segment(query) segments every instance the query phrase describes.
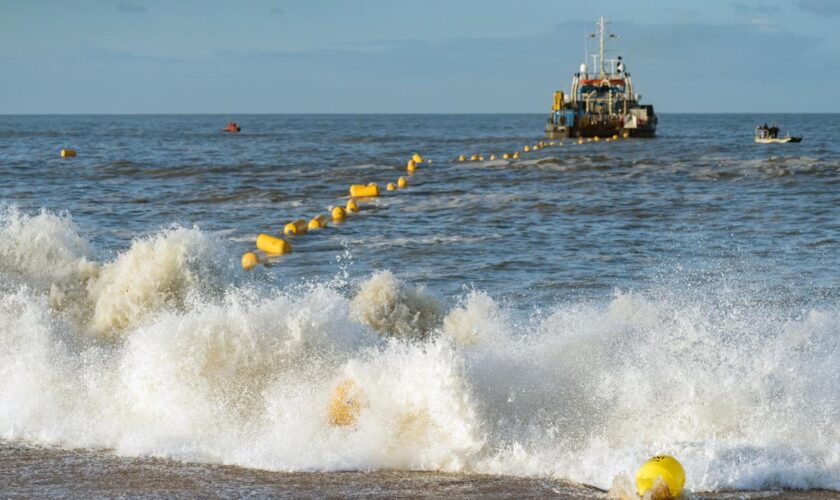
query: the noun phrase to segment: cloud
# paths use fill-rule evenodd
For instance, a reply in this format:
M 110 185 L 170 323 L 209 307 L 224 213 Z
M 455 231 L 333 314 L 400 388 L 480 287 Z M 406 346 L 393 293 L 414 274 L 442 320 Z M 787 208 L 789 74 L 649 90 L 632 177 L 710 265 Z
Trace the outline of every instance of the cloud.
M 95 46 L 82 45 L 81 50 L 82 56 L 85 60 L 96 63 L 145 63 L 168 64 L 181 64 L 185 62 L 184 60 L 172 57 L 163 57 L 107 48 Z
M 831 17 L 840 16 L 840 1 L 834 0 L 797 0 L 798 7 L 804 11 L 820 16 L 827 16 Z
M 126 13 L 136 14 L 137 13 L 143 13 L 147 12 L 147 8 L 144 6 L 131 3 L 127 2 L 120 2 L 118 5 L 119 12 Z
M 749 3 L 733 0 L 728 2 L 729 6 L 735 10 L 741 13 L 756 15 L 763 15 L 775 13 L 779 13 L 781 10 L 779 5 L 767 2 L 753 3 Z

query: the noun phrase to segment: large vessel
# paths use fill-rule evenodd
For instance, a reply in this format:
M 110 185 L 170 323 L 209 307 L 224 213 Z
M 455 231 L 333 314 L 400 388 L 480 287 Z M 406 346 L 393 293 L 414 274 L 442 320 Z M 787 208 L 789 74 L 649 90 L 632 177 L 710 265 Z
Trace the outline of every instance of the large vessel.
M 655 137 L 657 118 L 652 105 L 640 105 L 641 95 L 635 93 L 634 87 L 621 56 L 612 58 L 606 46 L 607 40 L 617 38 L 615 34 L 607 32 L 608 23 L 602 15 L 597 24 L 597 32 L 589 36 L 599 40 L 599 50 L 592 56 L 593 64 L 591 73 L 586 63 L 581 64 L 579 72 L 574 75 L 569 95 L 561 91 L 555 92 L 551 115 L 546 126 L 546 133 L 549 138 L 556 139 L 571 137 L 609 137 L 615 135 L 625 137 Z

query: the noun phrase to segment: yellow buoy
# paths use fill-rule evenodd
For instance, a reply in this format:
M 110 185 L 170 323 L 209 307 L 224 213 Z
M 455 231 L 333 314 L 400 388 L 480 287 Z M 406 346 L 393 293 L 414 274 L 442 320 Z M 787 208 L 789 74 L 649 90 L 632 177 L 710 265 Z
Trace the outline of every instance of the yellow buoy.
M 618 134 L 614 134 L 612 137 L 612 141 L 613 139 L 614 141 L 619 139 L 619 135 Z
M 407 181 L 404 176 L 403 178 L 402 176 L 398 179 L 397 183 L 397 187 L 401 189 L 404 188 L 406 188 L 408 185 Z
M 76 157 L 77 155 L 76 151 L 72 149 L 61 149 L 60 154 L 60 156 L 64 158 L 69 157 Z
M 292 248 L 288 242 L 280 238 L 277 238 L 261 232 L 256 239 L 256 248 L 270 254 L 285 254 L 291 252 Z
M 583 138 L 579 138 L 581 139 L 578 139 L 577 144 L 583 144 L 584 141 Z
M 411 173 L 415 172 L 416 168 L 416 164 L 413 160 L 409 160 L 407 163 L 407 171 Z
M 464 155 L 459 155 L 458 160 L 458 162 L 464 162 L 466 159 Z
M 371 183 L 366 185 L 356 184 L 350 186 L 350 195 L 354 197 L 378 197 L 380 193 L 378 185 L 373 183 Z
M 639 495 L 642 496 L 654 487 L 661 477 L 668 489 L 671 496 L 676 497 L 680 495 L 685 483 L 685 472 L 680 462 L 673 457 L 668 455 L 658 455 L 651 458 L 641 466 L 636 475 L 636 482 Z
M 478 161 L 478 156 L 477 154 L 473 154 L 470 158 L 471 161 Z
M 502 157 L 504 159 L 510 159 L 510 157 L 511 157 L 509 153 L 504 153 Z
M 328 410 L 329 421 L 331 425 L 338 426 L 347 426 L 355 423 L 361 411 L 363 394 L 360 388 L 350 378 L 339 383 L 333 390 L 330 399 Z
M 527 146 L 524 146 L 523 150 L 524 152 L 528 152 L 530 151 L 530 147 L 526 145 Z
M 512 158 L 515 159 L 519 159 L 520 157 L 520 152 L 516 151 L 518 152 L 514 152 Z
M 388 183 L 386 187 L 387 190 L 389 191 L 393 191 L 397 189 L 396 185 L 393 183 Z
M 242 267 L 246 270 L 250 270 L 257 266 L 260 262 L 259 258 L 255 252 L 250 251 L 245 253 L 244 253 L 242 257 L 241 262 Z
M 484 161 L 485 158 L 483 158 L 485 157 L 480 155 L 478 158 L 479 161 Z
M 492 161 L 496 160 L 496 155 L 494 154 L 490 154 L 492 155 L 488 158 Z
M 600 141 L 600 137 L 598 136 L 594 136 L 593 140 L 596 142 L 599 142 Z
M 416 153 L 412 156 L 412 160 L 417 164 L 422 164 L 424 161 L 423 157 L 420 154 Z
M 319 214 L 310 220 L 308 224 L 308 229 L 313 230 L 322 229 L 326 227 L 327 223 L 326 216 Z
M 287 235 L 291 235 L 306 234 L 308 226 L 306 221 L 302 219 L 298 219 L 285 225 L 283 233 Z
M 625 139 L 628 139 L 630 137 L 630 133 L 627 131 L 626 131 L 622 133 L 622 137 Z
M 348 213 L 358 212 L 359 210 L 359 206 L 355 200 L 356 199 L 350 198 L 347 203 L 345 208 Z
M 344 208 L 340 206 L 336 206 L 331 210 L 331 214 L 333 221 L 341 221 L 345 219 L 346 217 L 346 212 Z

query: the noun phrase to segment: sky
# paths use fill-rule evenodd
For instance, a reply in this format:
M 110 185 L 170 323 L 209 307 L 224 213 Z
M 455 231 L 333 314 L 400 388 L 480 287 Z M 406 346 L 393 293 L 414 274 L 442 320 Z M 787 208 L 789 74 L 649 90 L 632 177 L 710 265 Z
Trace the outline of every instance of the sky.
M 553 91 L 567 89 L 584 56 L 586 35 L 594 30 L 597 17 L 605 14 L 619 38 L 613 47 L 623 58 L 643 101 L 663 112 L 840 112 L 840 0 L 426 0 L 0 0 L 0 113 L 520 113 L 549 111 Z

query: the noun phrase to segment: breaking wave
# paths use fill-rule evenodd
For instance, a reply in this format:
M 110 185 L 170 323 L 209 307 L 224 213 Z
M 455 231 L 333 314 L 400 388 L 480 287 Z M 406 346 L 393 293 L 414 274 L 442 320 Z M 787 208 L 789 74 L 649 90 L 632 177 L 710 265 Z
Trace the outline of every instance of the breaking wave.
M 100 259 L 69 215 L 42 211 L 32 216 L 8 207 L 0 217 L 0 435 L 10 442 L 109 449 L 121 455 L 159 456 L 278 470 L 410 469 L 548 476 L 606 487 L 654 453 L 671 453 L 683 461 L 691 490 L 783 487 L 840 489 L 840 313 L 837 303 L 811 310 L 785 311 L 743 301 L 737 290 L 718 291 L 663 288 L 643 293 L 620 292 L 601 303 L 559 303 L 525 318 L 480 291 L 470 291 L 447 309 L 441 300 L 385 271 L 360 280 L 349 294 L 332 280 L 286 289 L 267 289 L 232 272 L 235 258 L 225 242 L 196 228 L 171 227 L 137 240 L 109 261 Z M 334 387 L 349 379 L 359 388 L 363 403 L 354 425 L 332 426 L 326 413 Z

